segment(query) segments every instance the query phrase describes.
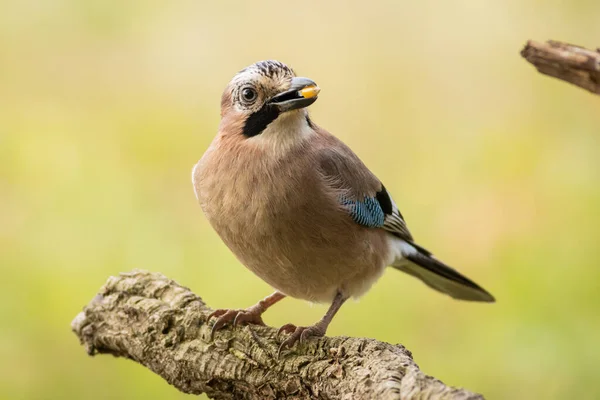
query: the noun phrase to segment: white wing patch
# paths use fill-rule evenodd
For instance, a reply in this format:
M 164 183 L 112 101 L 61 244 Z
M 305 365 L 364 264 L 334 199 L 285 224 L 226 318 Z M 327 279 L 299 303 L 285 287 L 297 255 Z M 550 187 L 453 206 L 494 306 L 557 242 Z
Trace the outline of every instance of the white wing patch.
M 404 220 L 395 202 L 388 193 L 388 195 L 392 204 L 392 213 L 385 216 L 383 228 L 401 238 L 409 241 L 413 241 L 413 237 L 408 229 Z

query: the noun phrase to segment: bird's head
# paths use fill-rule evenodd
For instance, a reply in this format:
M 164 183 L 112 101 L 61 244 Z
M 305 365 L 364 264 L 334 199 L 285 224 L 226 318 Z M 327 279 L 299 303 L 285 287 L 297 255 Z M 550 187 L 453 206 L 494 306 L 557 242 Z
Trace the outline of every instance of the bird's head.
M 261 135 L 276 136 L 301 134 L 303 127 L 308 127 L 309 122 L 305 108 L 316 101 L 320 89 L 311 79 L 300 77 L 296 77 L 294 71 L 286 65 L 278 61 L 272 60 L 258 62 L 247 67 L 236 74 L 227 86 L 222 96 L 221 107 L 221 114 L 223 122 L 227 121 L 227 125 L 231 126 L 235 125 L 239 134 L 247 138 L 255 137 Z

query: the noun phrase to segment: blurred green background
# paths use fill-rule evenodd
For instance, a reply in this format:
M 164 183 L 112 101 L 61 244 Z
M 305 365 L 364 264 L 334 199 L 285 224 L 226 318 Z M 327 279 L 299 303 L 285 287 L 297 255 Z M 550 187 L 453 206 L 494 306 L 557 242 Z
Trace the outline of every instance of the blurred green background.
M 590 47 L 600 45 L 600 1 L 449 1 L 289 2 L 273 1 L 233 2 L 175 1 L 171 2 L 58 0 L 0 2 L 0 320 L 0 397 L 8 399 L 182 399 L 186 397 L 140 365 L 107 356 L 89 358 L 70 330 L 70 322 L 110 275 L 137 268 L 159 271 L 193 289 L 213 307 L 246 307 L 270 292 L 270 288 L 240 265 L 207 224 L 193 194 L 189 173 L 217 131 L 221 91 L 235 72 L 259 59 L 276 58 L 319 83 L 323 93 L 311 109 L 314 120 L 349 144 L 386 185 L 395 198 L 419 242 L 490 290 L 499 300 L 494 305 L 459 303 L 436 293 L 408 276 L 390 269 L 362 300 L 345 305 L 330 327 L 330 335 L 365 336 L 408 346 L 422 370 L 452 385 L 463 386 L 493 398 L 599 398 L 600 322 L 600 98 L 567 84 L 540 75 L 518 55 L 526 39 L 558 39 Z M 287 299 L 266 314 L 266 322 L 276 326 L 289 322 L 306 325 L 320 318 L 327 307 Z

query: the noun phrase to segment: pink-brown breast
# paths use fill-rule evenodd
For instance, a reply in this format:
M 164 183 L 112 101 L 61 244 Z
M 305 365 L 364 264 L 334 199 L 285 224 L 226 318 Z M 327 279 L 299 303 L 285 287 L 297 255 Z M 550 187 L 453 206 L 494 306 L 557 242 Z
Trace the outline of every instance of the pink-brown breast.
M 260 146 L 237 136 L 218 135 L 193 171 L 193 183 L 200 204 L 208 220 L 224 242 L 243 264 L 271 286 L 289 296 L 311 301 L 330 302 L 338 290 L 349 296 L 361 296 L 382 273 L 391 256 L 388 234 L 384 230 L 368 228 L 356 224 L 338 202 L 339 191 L 331 188 L 319 172 L 318 161 L 315 157 L 319 141 L 308 140 L 277 156 L 269 148 Z

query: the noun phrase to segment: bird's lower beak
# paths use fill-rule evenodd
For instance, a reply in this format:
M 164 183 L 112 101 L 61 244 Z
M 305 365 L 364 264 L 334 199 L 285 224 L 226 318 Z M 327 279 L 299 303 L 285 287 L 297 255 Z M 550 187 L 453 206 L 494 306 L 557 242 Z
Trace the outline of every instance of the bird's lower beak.
M 294 77 L 291 82 L 291 86 L 287 90 L 272 97 L 269 103 L 278 108 L 280 112 L 283 112 L 306 107 L 310 105 L 316 101 L 320 89 L 315 82 L 307 78 L 299 77 Z

